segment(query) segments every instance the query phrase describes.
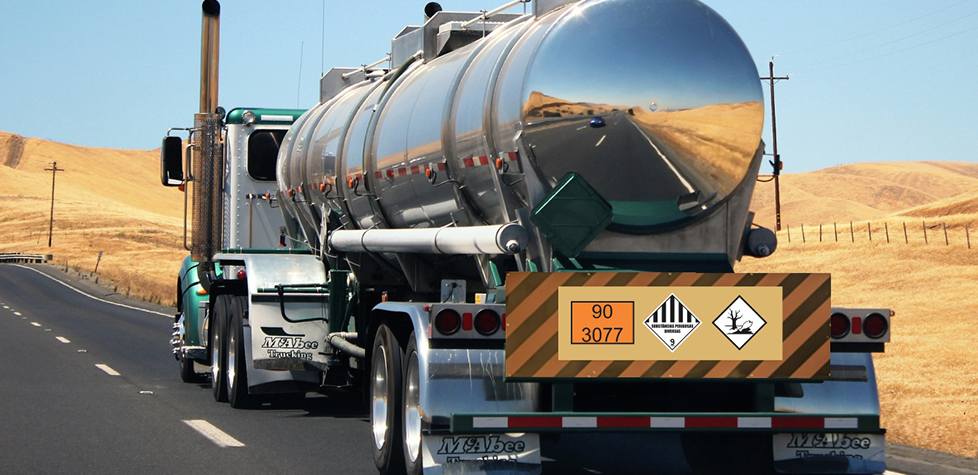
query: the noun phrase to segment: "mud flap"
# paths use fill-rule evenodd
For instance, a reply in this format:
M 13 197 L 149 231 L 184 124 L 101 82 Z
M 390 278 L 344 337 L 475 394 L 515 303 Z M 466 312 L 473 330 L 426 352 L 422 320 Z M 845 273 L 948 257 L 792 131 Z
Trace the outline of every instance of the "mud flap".
M 773 435 L 774 468 L 779 473 L 798 473 L 875 474 L 882 473 L 886 470 L 885 457 L 885 434 L 833 433 L 786 433 Z
M 541 462 L 539 434 L 523 434 L 489 434 L 467 435 L 454 434 L 444 435 L 427 435 L 423 437 L 424 474 L 540 474 L 542 469 Z

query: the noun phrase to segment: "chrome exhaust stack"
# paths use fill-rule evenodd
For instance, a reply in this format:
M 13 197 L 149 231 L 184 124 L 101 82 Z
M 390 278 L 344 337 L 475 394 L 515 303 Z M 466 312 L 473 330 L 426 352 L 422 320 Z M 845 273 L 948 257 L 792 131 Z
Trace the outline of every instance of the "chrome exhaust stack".
M 195 116 L 195 130 L 193 146 L 198 156 L 193 165 L 194 193 L 192 258 L 201 263 L 202 270 L 209 272 L 213 268 L 212 259 L 221 246 L 222 218 L 221 174 L 223 169 L 223 159 L 221 141 L 222 115 L 218 107 L 218 76 L 220 28 L 219 24 L 220 6 L 218 0 L 204 0 L 202 5 L 201 74 L 200 111 Z M 208 279 L 201 279 L 202 283 Z

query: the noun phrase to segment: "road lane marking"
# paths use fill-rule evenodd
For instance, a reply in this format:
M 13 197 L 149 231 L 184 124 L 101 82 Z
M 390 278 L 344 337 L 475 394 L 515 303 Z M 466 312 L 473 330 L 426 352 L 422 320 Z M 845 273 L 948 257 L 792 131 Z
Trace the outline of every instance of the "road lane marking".
M 95 366 L 106 373 L 111 376 L 120 376 L 120 373 L 119 373 L 107 365 L 105 364 L 96 364 Z
M 23 315 L 19 312 L 16 311 L 15 310 L 14 315 L 19 316 Z
M 883 472 L 883 475 L 905 475 L 904 473 L 887 470 Z
M 172 315 L 132 306 L 114 302 L 99 298 L 87 293 L 40 271 L 32 268 L 20 265 L 14 265 L 14 266 L 33 271 L 85 296 L 98 301 L 109 304 L 130 309 L 158 315 L 171 319 L 174 317 Z
M 36 322 L 31 322 L 31 326 L 32 325 L 36 327 L 41 327 L 42 325 L 40 323 Z
M 605 139 L 606 137 L 606 135 L 603 135 L 595 145 L 596 147 L 601 145 Z
M 640 133 L 648 142 L 653 148 L 662 160 L 671 170 L 674 174 L 687 189 L 691 193 L 696 191 L 691 185 L 680 173 L 671 162 L 661 151 L 649 137 L 645 135 L 639 127 L 633 123 L 631 124 L 638 129 Z
M 185 423 L 218 446 L 223 448 L 228 447 L 242 447 L 246 445 L 204 420 L 184 420 Z
M 67 344 L 71 343 L 70 342 L 68 339 L 60 336 L 57 336 L 56 339 L 62 343 Z

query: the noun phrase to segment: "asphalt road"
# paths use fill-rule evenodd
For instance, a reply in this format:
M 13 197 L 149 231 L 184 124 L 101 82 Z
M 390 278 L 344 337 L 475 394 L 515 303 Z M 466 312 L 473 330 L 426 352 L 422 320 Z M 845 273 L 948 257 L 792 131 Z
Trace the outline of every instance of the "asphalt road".
M 123 307 L 90 298 L 25 266 L 1 265 L 0 270 L 0 347 L 6 359 L 0 367 L 0 473 L 313 473 L 374 474 L 366 416 L 360 408 L 357 395 L 309 396 L 301 408 L 265 408 L 243 411 L 213 401 L 209 384 L 187 384 L 180 382 L 177 364 L 170 354 L 168 339 L 172 324 L 171 309 L 143 305 L 122 298 L 96 286 L 73 283 L 98 298 L 148 310 Z M 46 273 L 59 274 L 50 267 L 40 266 Z
M 307 397 L 302 407 L 267 406 L 253 410 L 236 410 L 213 401 L 209 384 L 182 384 L 168 345 L 172 309 L 131 301 L 87 281 L 63 274 L 51 266 L 0 265 L 0 348 L 5 358 L 0 370 L 0 474 L 39 473 L 305 473 L 374 474 L 367 417 L 358 393 L 332 393 Z M 544 446 L 545 466 L 545 473 L 632 473 L 649 467 L 649 460 L 665 461 L 648 450 L 650 445 L 633 437 L 605 440 L 606 449 L 633 446 L 635 458 L 611 460 L 618 469 L 607 470 L 599 464 L 577 459 L 579 455 L 605 451 L 592 440 L 563 440 L 558 448 Z M 978 460 L 888 443 L 888 463 L 891 473 L 911 475 L 978 475 Z

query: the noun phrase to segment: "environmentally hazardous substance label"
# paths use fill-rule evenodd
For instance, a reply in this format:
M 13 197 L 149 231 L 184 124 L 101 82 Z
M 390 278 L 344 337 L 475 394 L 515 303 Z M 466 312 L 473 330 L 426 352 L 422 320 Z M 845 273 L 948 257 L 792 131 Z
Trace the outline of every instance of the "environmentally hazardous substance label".
M 668 298 L 643 322 L 666 346 L 670 351 L 674 351 L 699 325 L 700 321 L 674 294 L 670 294 Z
M 731 342 L 739 349 L 743 348 L 757 333 L 760 329 L 766 325 L 766 321 L 746 302 L 742 296 L 738 296 L 736 300 L 727 307 L 722 314 L 715 319 L 713 323 L 727 338 Z

